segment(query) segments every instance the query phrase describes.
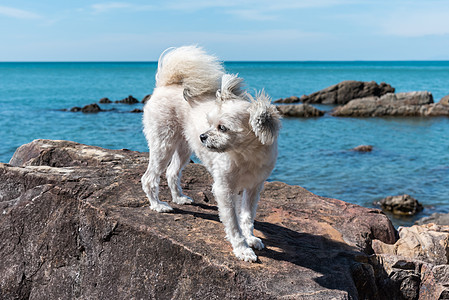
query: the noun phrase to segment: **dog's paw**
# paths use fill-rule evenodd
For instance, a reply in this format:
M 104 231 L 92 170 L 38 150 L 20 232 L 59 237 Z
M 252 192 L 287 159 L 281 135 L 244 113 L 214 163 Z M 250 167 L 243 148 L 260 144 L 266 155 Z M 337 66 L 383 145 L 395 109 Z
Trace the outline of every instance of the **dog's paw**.
M 265 247 L 261 239 L 254 236 L 250 236 L 250 237 L 246 239 L 247 244 L 251 247 L 258 250 L 262 250 Z
M 186 196 L 178 196 L 180 197 L 173 198 L 173 202 L 177 204 L 183 205 L 188 204 L 192 204 L 194 201 L 190 197 Z
M 249 247 L 245 248 L 241 247 L 243 248 L 238 248 L 233 251 L 236 257 L 241 260 L 249 262 L 256 262 L 258 258 L 257 257 L 253 250 L 250 248 Z
M 152 203 L 150 206 L 150 208 L 155 211 L 163 213 L 168 212 L 172 212 L 173 210 L 173 209 L 170 205 L 165 202 L 161 202 L 161 201 L 153 205 Z

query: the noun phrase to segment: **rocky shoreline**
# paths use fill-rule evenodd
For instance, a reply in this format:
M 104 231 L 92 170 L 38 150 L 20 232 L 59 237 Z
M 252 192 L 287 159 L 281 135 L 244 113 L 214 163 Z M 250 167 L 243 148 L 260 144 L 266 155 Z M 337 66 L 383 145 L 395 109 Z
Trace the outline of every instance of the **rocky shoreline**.
M 146 198 L 140 187 L 140 178 L 146 167 L 148 154 L 125 150 L 111 150 L 64 141 L 38 140 L 18 148 L 9 164 L 0 164 L 0 238 L 2 242 L 0 249 L 0 299 L 84 298 L 111 299 L 147 298 L 156 299 L 384 299 L 443 299 L 449 295 L 449 266 L 446 254 L 449 250 L 449 227 L 432 225 L 414 226 L 396 231 L 387 217 L 378 209 L 365 208 L 338 200 L 318 196 L 298 186 L 292 186 L 279 182 L 267 182 L 261 197 L 261 203 L 255 225 L 256 235 L 262 238 L 267 248 L 257 253 L 261 260 L 255 264 L 236 261 L 225 238 L 211 191 L 211 178 L 202 166 L 191 163 L 185 169 L 182 183 L 185 193 L 195 200 L 196 205 L 176 206 L 173 214 L 159 214 L 149 209 Z M 161 200 L 169 200 L 168 184 L 162 179 Z
M 296 106 L 315 104 L 323 104 L 337 106 L 330 111 L 330 115 L 337 117 L 383 117 L 387 116 L 400 117 L 420 117 L 449 116 L 449 95 L 444 97 L 435 104 L 431 92 L 423 91 L 400 93 L 395 93 L 395 88 L 388 84 L 384 83 L 353 81 L 344 81 L 309 95 L 304 95 L 300 97 L 293 96 L 274 101 L 280 107 L 286 104 L 289 106 L 295 106 L 291 103 L 303 103 Z M 320 115 L 325 115 L 325 112 L 321 112 Z
M 300 97 L 294 96 L 279 99 L 274 101 L 280 113 L 285 117 L 295 117 L 302 118 L 319 117 L 329 114 L 336 117 L 382 117 L 386 116 L 403 117 L 416 117 L 449 116 L 449 95 L 442 98 L 438 103 L 434 103 L 433 97 L 430 92 L 415 92 L 399 93 L 395 94 L 395 88 L 388 84 L 383 82 L 379 84 L 373 81 L 369 82 L 355 81 L 344 81 L 309 95 L 304 95 Z M 135 104 L 144 104 L 151 98 L 151 94 L 148 94 L 140 101 L 131 95 L 123 99 L 113 101 L 108 98 L 101 98 L 98 103 L 107 105 L 112 103 L 132 105 Z M 61 109 L 64 111 L 90 113 L 95 113 L 109 111 L 114 111 L 114 109 L 102 109 L 96 102 L 82 107 L 73 107 L 69 109 Z M 310 104 L 317 104 L 332 105 L 337 106 L 328 113 L 321 110 Z M 135 113 L 140 113 L 144 111 L 140 108 L 136 108 L 128 112 Z

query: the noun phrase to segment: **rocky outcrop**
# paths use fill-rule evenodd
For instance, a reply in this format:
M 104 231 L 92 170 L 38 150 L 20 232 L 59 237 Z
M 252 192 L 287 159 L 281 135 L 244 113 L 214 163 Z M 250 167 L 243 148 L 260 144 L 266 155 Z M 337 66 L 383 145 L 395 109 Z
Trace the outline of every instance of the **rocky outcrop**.
M 316 117 L 323 116 L 324 112 L 319 110 L 311 105 L 305 104 L 292 104 L 288 105 L 278 105 L 276 106 L 278 110 L 283 116 L 288 117 Z
M 130 104 L 134 104 L 139 103 L 139 101 L 131 95 L 129 95 L 129 96 L 123 99 L 115 101 L 115 103 Z
M 292 96 L 285 98 L 281 98 L 274 101 L 274 103 L 283 103 L 285 104 L 298 103 L 300 102 L 300 98 L 296 96 Z
M 218 218 L 217 209 L 210 188 L 212 180 L 204 168 L 196 164 L 189 164 L 184 171 L 182 185 L 186 194 L 195 200 L 195 205 L 183 206 L 172 204 L 175 213 L 161 214 L 150 210 L 140 186 L 140 179 L 148 164 L 147 154 L 124 150 L 110 150 L 64 141 L 37 140 L 18 149 L 9 164 L 0 164 L 0 275 L 0 299 L 190 299 L 393 299 L 398 290 L 387 288 L 391 281 L 368 254 L 372 253 L 371 242 L 374 238 L 389 244 L 396 242 L 396 232 L 387 217 L 377 209 L 365 208 L 338 200 L 317 196 L 300 187 L 277 182 L 265 183 L 255 224 L 255 234 L 263 239 L 266 249 L 257 252 L 260 262 L 252 264 L 236 260 Z M 161 200 L 168 200 L 170 193 L 164 178 L 161 184 Z
M 73 107 L 68 111 L 73 112 L 80 112 L 80 111 L 84 113 L 97 113 L 101 111 L 104 111 L 97 105 L 99 104 L 94 103 L 85 106 L 81 108 L 82 107 Z
M 374 240 L 372 245 L 374 250 L 377 255 L 378 261 L 383 267 L 390 280 L 390 285 L 394 287 L 401 287 L 399 296 L 403 299 L 448 299 L 449 295 L 449 261 L 448 257 L 449 249 L 449 226 L 440 226 L 433 224 L 427 224 L 421 226 L 403 227 L 399 229 L 399 240 L 393 245 L 387 245 L 381 241 Z
M 100 104 L 109 104 L 113 102 L 108 98 L 106 96 L 105 98 L 101 98 L 99 101 Z
M 330 104 L 343 105 L 354 99 L 369 97 L 373 96 L 375 97 L 379 97 L 388 93 L 394 93 L 395 89 L 390 85 L 383 82 L 379 84 L 373 81 L 369 82 L 355 81 L 344 81 L 309 95 L 305 95 L 300 98 L 300 101 L 304 103 L 315 104 Z
M 390 212 L 396 215 L 414 215 L 419 212 L 423 210 L 423 206 L 414 198 L 409 195 L 405 194 L 404 195 L 392 196 L 387 197 L 379 201 L 379 203 L 382 209 L 386 211 Z
M 380 97 L 371 97 L 352 100 L 348 104 L 336 108 L 332 113 L 333 116 L 346 117 L 367 117 L 390 116 L 449 116 L 449 106 L 445 106 L 439 103 L 434 103 L 432 94 L 428 92 L 411 92 L 407 93 L 387 94 Z

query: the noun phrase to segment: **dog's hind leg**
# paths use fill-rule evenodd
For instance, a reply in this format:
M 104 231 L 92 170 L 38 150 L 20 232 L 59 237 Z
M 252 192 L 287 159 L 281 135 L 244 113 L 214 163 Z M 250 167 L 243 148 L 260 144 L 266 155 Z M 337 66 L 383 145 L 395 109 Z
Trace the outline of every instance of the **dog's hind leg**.
M 148 198 L 150 203 L 150 208 L 158 212 L 169 212 L 173 210 L 167 203 L 159 200 L 159 189 L 160 177 L 162 173 L 167 166 L 170 160 L 172 153 L 168 153 L 163 151 L 159 151 L 155 146 L 152 151 L 150 147 L 150 157 L 148 166 L 146 171 L 142 177 L 141 181 L 142 183 L 142 187 Z
M 194 201 L 189 197 L 183 195 L 180 183 L 181 174 L 184 167 L 189 161 L 191 155 L 191 151 L 186 141 L 181 141 L 179 144 L 172 157 L 169 165 L 166 172 L 167 181 L 172 195 L 172 199 L 174 203 L 181 204 L 190 204 Z
M 264 249 L 264 245 L 260 238 L 255 237 L 253 233 L 254 227 L 254 221 L 256 213 L 261 191 L 263 187 L 263 183 L 253 188 L 244 190 L 244 192 L 240 214 L 240 224 L 243 236 L 244 236 L 248 245 L 258 250 Z
M 224 189 L 216 182 L 213 187 L 215 198 L 217 202 L 219 210 L 219 217 L 224 226 L 227 238 L 232 245 L 234 254 L 238 259 L 250 262 L 254 262 L 257 261 L 257 257 L 253 250 L 248 245 L 240 229 L 235 207 L 235 202 L 239 200 L 234 198 L 240 196 Z

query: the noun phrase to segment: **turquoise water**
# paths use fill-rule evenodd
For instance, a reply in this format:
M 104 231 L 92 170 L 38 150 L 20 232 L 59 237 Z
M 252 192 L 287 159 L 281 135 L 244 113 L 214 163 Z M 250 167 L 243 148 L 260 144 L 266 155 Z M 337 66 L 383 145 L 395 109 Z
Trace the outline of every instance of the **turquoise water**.
M 325 116 L 321 118 L 305 119 L 284 119 L 280 138 L 278 163 L 270 179 L 300 185 L 319 195 L 336 198 L 365 206 L 373 206 L 372 202 L 390 195 L 408 193 L 424 204 L 425 208 L 418 218 L 436 212 L 449 212 L 449 118 L 337 118 Z M 115 63 L 0 63 L 0 162 L 8 162 L 17 147 L 38 138 L 72 140 L 77 142 L 115 149 L 126 148 L 139 151 L 147 151 L 146 142 L 142 133 L 141 114 L 133 114 L 128 112 L 143 105 L 106 104 L 100 105 L 103 109 L 115 109 L 114 111 L 91 114 L 65 112 L 61 109 L 93 103 L 104 97 L 116 100 L 132 95 L 140 100 L 153 89 L 156 62 Z M 344 80 L 353 80 L 386 82 L 395 87 L 397 92 L 425 90 L 432 92 L 436 101 L 449 93 L 449 62 L 230 62 L 225 64 L 229 72 L 238 73 L 245 78 L 248 89 L 265 89 L 274 99 L 296 95 L 308 94 Z M 355 153 L 347 150 L 362 144 L 374 145 L 372 153 Z M 410 224 L 414 219 L 395 220 L 395 224 Z M 320 106 L 326 110 L 331 108 Z

